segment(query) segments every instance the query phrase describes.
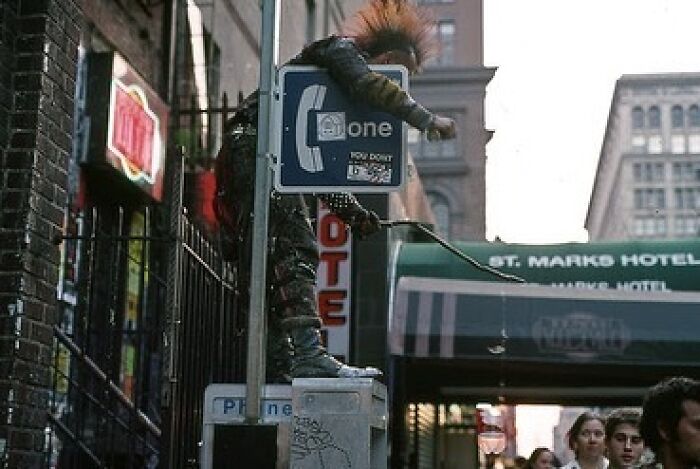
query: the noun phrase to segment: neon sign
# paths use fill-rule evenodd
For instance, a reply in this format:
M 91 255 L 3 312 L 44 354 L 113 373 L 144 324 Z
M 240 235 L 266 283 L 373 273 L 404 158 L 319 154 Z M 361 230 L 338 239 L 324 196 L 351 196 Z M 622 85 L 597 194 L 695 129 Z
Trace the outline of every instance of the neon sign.
M 160 168 L 160 159 L 162 140 L 159 130 L 160 126 L 159 118 L 149 107 L 145 92 L 137 85 L 126 86 L 119 80 L 115 78 L 112 83 L 108 137 L 108 149 L 116 155 L 120 164 L 120 168 L 130 181 L 138 182 L 142 180 L 149 184 L 154 184 L 156 175 Z

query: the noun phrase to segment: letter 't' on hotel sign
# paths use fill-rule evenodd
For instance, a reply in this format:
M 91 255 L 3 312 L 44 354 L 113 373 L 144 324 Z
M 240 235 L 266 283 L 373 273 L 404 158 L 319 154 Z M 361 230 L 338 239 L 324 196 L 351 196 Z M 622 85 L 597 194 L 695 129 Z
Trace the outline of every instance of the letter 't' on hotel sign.
M 90 117 L 90 141 L 88 153 L 88 162 L 111 167 L 132 184 L 136 186 L 157 201 L 162 200 L 168 112 L 168 107 L 143 78 L 117 53 L 95 53 L 89 57 L 88 113 Z

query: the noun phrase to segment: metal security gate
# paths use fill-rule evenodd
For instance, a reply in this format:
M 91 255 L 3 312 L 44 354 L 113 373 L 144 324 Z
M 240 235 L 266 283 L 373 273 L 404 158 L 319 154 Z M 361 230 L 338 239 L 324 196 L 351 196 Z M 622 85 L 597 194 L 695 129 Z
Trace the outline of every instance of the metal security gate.
M 153 208 L 105 207 L 78 211 L 67 224 L 66 234 L 61 241 L 62 254 L 60 279 L 58 283 L 59 319 L 54 329 L 53 387 L 47 432 L 47 467 L 108 468 L 157 467 L 160 448 L 160 409 L 159 396 L 162 349 L 164 278 L 163 247 L 167 241 L 162 232 L 157 212 Z
M 230 265 L 222 261 L 218 251 L 186 217 L 181 215 L 181 252 L 179 294 L 181 317 L 174 317 L 170 325 L 171 348 L 168 380 L 164 388 L 164 402 L 169 418 L 169 443 L 168 468 L 198 467 L 202 422 L 202 407 L 205 387 L 210 383 L 243 382 L 245 370 L 246 319 L 236 308 L 235 272 Z

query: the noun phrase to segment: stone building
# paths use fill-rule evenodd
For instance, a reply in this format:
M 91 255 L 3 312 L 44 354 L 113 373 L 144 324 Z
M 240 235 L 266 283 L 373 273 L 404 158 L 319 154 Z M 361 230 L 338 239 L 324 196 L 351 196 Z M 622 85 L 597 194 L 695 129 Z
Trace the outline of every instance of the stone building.
M 484 67 L 483 54 L 483 0 L 420 0 L 420 4 L 432 10 L 438 23 L 437 30 L 441 46 L 440 56 L 427 65 L 423 73 L 412 78 L 411 85 L 412 94 L 431 110 L 455 118 L 458 126 L 458 139 L 436 142 L 429 142 L 415 132 L 409 134 L 411 150 L 436 219 L 438 231 L 449 239 L 481 241 L 485 239 L 485 179 L 486 145 L 492 134 L 484 128 L 484 103 L 486 87 L 495 73 L 495 68 Z
M 700 205 L 700 73 L 674 73 L 670 74 L 623 75 L 616 83 L 585 224 L 592 241 L 609 240 L 686 238 L 698 236 L 700 228 L 698 212 Z

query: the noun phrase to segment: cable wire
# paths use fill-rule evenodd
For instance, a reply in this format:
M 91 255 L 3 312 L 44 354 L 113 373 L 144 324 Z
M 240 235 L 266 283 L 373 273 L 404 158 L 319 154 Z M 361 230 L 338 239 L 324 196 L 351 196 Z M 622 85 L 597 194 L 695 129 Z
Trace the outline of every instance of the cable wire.
M 477 269 L 491 274 L 505 280 L 521 283 L 526 283 L 526 280 L 518 276 L 505 273 L 491 267 L 482 264 L 470 256 L 464 253 L 456 248 L 448 242 L 426 227 L 421 222 L 409 220 L 392 221 L 390 220 L 380 220 L 380 226 L 390 228 L 395 226 L 406 225 L 416 227 L 443 247 L 463 260 L 467 262 Z

